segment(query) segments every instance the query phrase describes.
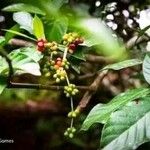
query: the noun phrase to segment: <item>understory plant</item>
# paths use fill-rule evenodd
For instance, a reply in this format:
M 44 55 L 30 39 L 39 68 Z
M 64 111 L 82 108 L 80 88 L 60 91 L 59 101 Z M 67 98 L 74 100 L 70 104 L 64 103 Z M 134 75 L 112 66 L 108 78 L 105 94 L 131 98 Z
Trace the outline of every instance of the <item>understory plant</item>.
M 64 10 L 69 1 L 53 0 L 49 4 L 45 3 L 41 5 L 41 1 L 37 1 L 40 7 L 24 3 L 19 3 L 11 5 L 3 9 L 3 11 L 13 12 L 13 19 L 17 24 L 10 29 L 3 29 L 1 30 L 7 33 L 0 39 L 0 92 L 1 94 L 5 88 L 31 88 L 53 90 L 62 90 L 66 98 L 70 100 L 70 111 L 67 116 L 70 120 L 70 125 L 64 132 L 65 137 L 73 138 L 76 132 L 76 128 L 74 123 L 74 119 L 79 116 L 82 110 L 86 108 L 91 98 L 98 89 L 107 75 L 111 70 L 118 72 L 127 68 L 142 65 L 142 73 L 145 79 L 144 82 L 140 88 L 133 88 L 116 94 L 112 100 L 104 104 L 100 103 L 93 107 L 82 124 L 81 130 L 87 131 L 93 124 L 98 123 L 103 124 L 103 128 L 100 143 L 100 148 L 107 150 L 122 150 L 135 149 L 140 145 L 150 140 L 150 90 L 145 81 L 145 80 L 150 84 L 150 65 L 149 43 L 149 32 L 150 22 L 145 26 L 141 28 L 136 40 L 134 40 L 135 44 L 138 44 L 140 38 L 145 35 L 147 46 L 143 47 L 148 49 L 141 58 L 130 58 L 128 51 L 131 47 L 127 47 L 119 37 L 114 37 L 114 33 L 104 25 L 103 21 L 99 18 L 93 18 L 90 16 L 82 17 L 79 15 L 74 15 L 75 10 L 67 7 L 67 11 Z M 96 56 L 102 55 L 106 60 L 110 60 L 111 64 L 102 67 L 96 70 L 94 74 L 96 77 L 91 85 L 77 85 L 72 81 L 72 76 L 79 76 L 81 70 L 80 65 L 87 62 L 87 54 L 91 54 L 93 51 Z M 19 83 L 13 82 L 13 77 L 26 73 L 46 79 L 46 83 L 29 84 L 27 83 Z M 24 41 L 20 48 L 12 50 L 8 55 L 4 49 L 4 47 L 14 39 L 16 35 L 18 40 L 17 42 Z M 76 107 L 74 105 L 74 99 L 79 93 L 84 96 Z M 80 91 L 82 90 L 86 91 L 84 95 Z

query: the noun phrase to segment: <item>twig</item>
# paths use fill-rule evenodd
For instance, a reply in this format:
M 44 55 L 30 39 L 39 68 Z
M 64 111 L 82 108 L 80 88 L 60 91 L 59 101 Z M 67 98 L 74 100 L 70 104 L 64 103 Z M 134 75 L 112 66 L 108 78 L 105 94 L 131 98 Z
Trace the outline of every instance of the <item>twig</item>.
M 103 82 L 102 82 L 105 87 L 115 96 L 119 94 L 121 91 L 122 90 L 120 90 L 110 82 L 108 78 L 104 78 Z
M 19 39 L 14 38 L 12 39 L 8 42 L 8 44 L 22 47 L 25 46 L 25 47 L 29 46 L 33 46 L 34 44 L 34 43 L 27 41 Z
M 138 37 L 137 35 L 128 40 L 126 44 L 126 48 L 130 49 L 134 47 L 136 44 L 140 44 L 140 43 L 148 41 L 149 39 L 145 37 Z
M 50 90 L 64 90 L 64 86 L 50 85 L 35 84 L 25 83 L 18 83 L 10 82 L 10 86 L 9 84 L 8 88 L 19 88 L 34 89 L 40 89 L 43 90 L 41 89 L 45 90 L 43 89 Z M 79 90 L 83 90 L 94 91 L 95 89 L 91 87 L 87 86 L 76 86 Z
M 86 107 L 90 100 L 92 96 L 96 91 L 98 89 L 99 85 L 103 79 L 106 75 L 108 71 L 107 70 L 103 70 L 105 71 L 100 72 L 97 77 L 94 81 L 94 82 L 89 86 L 95 90 L 93 91 L 88 91 L 86 92 L 81 100 L 78 105 L 76 109 L 76 110 L 81 111 Z
M 96 62 L 102 64 L 109 64 L 113 62 L 113 59 L 109 57 L 99 56 L 90 54 L 86 54 L 85 57 L 87 61 L 95 63 Z

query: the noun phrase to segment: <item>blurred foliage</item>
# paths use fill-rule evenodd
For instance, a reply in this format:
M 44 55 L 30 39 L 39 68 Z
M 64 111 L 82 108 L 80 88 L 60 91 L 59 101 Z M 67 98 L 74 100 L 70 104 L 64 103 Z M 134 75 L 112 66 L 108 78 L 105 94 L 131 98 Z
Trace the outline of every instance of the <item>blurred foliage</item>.
M 139 11 L 145 8 L 150 4 L 149 0 L 122 0 L 118 1 L 106 0 L 101 0 L 99 6 L 96 6 L 96 0 L 69 0 L 69 4 L 67 0 L 36 0 L 36 2 L 32 0 L 15 0 L 3 1 L 1 0 L 1 9 L 7 6 L 18 3 L 20 6 L 15 6 L 12 11 L 25 10 L 31 13 L 33 18 L 35 13 L 42 19 L 44 25 L 45 35 L 50 41 L 52 37 L 57 41 L 61 41 L 62 35 L 68 31 L 76 29 L 80 30 L 80 34 L 86 35 L 86 44 L 89 45 L 89 49 L 85 51 L 93 54 L 97 54 L 114 55 L 118 54 L 120 59 L 124 59 L 128 56 L 135 58 L 142 55 L 145 51 L 145 43 L 140 45 L 136 45 L 129 51 L 124 53 L 124 47 L 123 43 L 128 41 L 132 37 L 138 33 L 139 33 L 137 20 Z M 59 116 L 52 116 L 51 113 L 48 117 L 42 116 L 36 117 L 36 123 L 29 122 L 29 124 L 34 124 L 36 125 L 28 130 L 33 130 L 34 134 L 36 133 L 36 140 L 40 143 L 36 144 L 40 147 L 37 149 L 45 149 L 43 150 L 53 149 L 78 150 L 76 149 L 95 150 L 99 145 L 99 139 L 100 131 L 99 126 L 89 130 L 86 135 L 81 132 L 77 133 L 76 137 L 71 140 L 66 140 L 63 136 L 63 132 L 67 125 L 64 123 L 68 121 L 64 114 Z M 13 104 L 14 102 L 21 103 L 25 103 L 29 100 L 38 101 L 47 100 L 51 101 L 55 101 L 62 104 L 64 108 L 69 109 L 69 103 L 64 97 L 63 93 L 54 91 L 25 90 L 21 89 L 11 90 L 13 89 L 7 89 L 0 97 L 0 101 L 9 104 Z M 107 100 L 113 96 L 102 88 L 102 91 L 91 100 L 90 108 L 88 107 L 85 113 L 90 111 L 89 110 L 93 106 L 102 99 Z M 1 12 L 1 15 L 5 17 L 4 22 L 0 22 L 0 28 L 6 29 L 10 28 L 14 25 L 14 21 L 12 19 L 12 13 L 5 12 L 6 10 Z M 82 123 L 86 116 L 84 112 L 77 121 L 77 128 L 80 128 Z M 6 33 L 7 36 L 5 36 L 7 41 L 15 35 Z M 96 25 L 101 26 L 100 30 L 93 27 L 96 21 Z M 29 77 L 30 78 L 22 78 L 23 81 L 26 80 L 32 81 L 34 79 Z M 76 62 L 80 61 L 75 59 L 74 63 L 78 65 L 74 68 L 78 71 L 77 67 L 80 67 Z M 108 25 L 109 29 L 104 27 L 101 22 L 104 22 Z M 15 48 L 10 46 L 9 48 L 3 47 L 9 51 Z M 16 31 L 20 32 L 19 28 L 15 26 L 12 30 L 15 28 Z M 83 33 L 83 28 L 87 26 L 86 30 Z M 82 59 L 81 54 L 76 54 Z M 112 2 L 116 2 L 116 4 L 112 6 Z M 94 18 L 97 17 L 99 21 L 97 25 L 97 19 Z M 90 81 L 80 81 L 88 83 Z M 0 34 L 4 35 L 3 30 Z M 99 45 L 97 43 L 106 43 Z M 11 127 L 7 126 L 6 130 Z M 7 7 L 8 12 L 10 8 Z M 16 125 L 20 126 L 20 123 Z M 34 35 L 29 35 L 32 37 Z M 24 32 L 25 34 L 28 32 Z M 97 96 L 98 98 L 94 98 Z

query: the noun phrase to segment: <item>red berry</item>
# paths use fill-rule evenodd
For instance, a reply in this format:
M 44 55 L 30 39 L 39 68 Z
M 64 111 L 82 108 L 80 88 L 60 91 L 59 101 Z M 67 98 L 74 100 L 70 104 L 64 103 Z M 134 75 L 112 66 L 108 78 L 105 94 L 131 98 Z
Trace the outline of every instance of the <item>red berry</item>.
M 83 38 L 76 38 L 75 43 L 74 41 L 75 45 L 83 44 L 82 43 L 84 42 Z
M 61 61 L 62 60 L 59 56 L 56 60 L 57 61 Z
M 60 67 L 62 63 L 62 61 L 57 61 L 56 65 L 58 65 Z
M 38 47 L 43 47 L 44 46 L 44 42 L 42 41 L 40 41 L 37 43 Z
M 42 39 L 39 39 L 37 42 L 37 46 L 39 51 L 43 52 L 45 48 L 44 44 L 45 44 L 46 41 Z
M 70 44 L 69 47 L 69 49 L 74 50 L 76 49 L 76 45 L 74 44 Z

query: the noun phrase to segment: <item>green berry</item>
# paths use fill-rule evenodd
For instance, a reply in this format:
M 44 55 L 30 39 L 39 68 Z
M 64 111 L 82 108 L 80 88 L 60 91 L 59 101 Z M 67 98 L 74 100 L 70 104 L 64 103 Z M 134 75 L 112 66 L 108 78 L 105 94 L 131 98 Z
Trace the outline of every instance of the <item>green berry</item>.
M 66 131 L 64 134 L 64 136 L 68 136 L 68 132 Z
M 60 81 L 60 79 L 58 78 L 56 78 L 56 83 L 59 83 Z
M 76 130 L 73 126 L 72 128 L 72 133 L 75 133 L 76 131 Z
M 69 136 L 69 138 L 73 138 L 74 137 L 73 133 L 70 133 Z

